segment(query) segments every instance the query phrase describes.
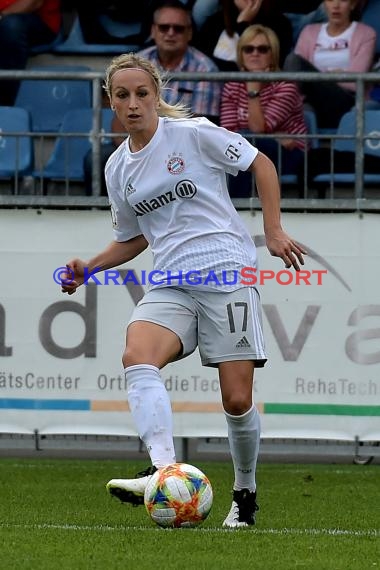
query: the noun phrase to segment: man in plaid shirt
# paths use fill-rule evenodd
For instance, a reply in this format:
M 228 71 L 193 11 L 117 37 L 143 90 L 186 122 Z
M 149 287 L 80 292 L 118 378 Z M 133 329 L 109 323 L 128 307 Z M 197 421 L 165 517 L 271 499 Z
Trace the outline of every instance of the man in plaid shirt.
M 151 32 L 151 36 L 154 41 L 155 45 L 140 51 L 139 54 L 153 62 L 161 72 L 167 73 L 182 72 L 214 72 L 219 70 L 213 61 L 200 51 L 189 45 L 192 38 L 192 22 L 191 13 L 187 7 L 178 0 L 166 0 L 154 11 Z M 195 116 L 205 116 L 218 124 L 221 87 L 220 82 L 194 81 L 169 81 L 164 96 L 166 102 L 173 104 L 179 101 L 189 107 Z

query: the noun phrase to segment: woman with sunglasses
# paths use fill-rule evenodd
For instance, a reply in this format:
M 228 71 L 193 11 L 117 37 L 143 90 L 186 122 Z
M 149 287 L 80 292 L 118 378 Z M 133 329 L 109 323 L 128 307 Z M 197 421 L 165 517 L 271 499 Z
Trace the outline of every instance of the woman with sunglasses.
M 254 242 L 230 200 L 226 184 L 226 172 L 234 174 L 243 169 L 255 174 L 262 206 L 266 243 L 271 254 L 281 258 L 287 266 L 299 271 L 305 250 L 285 233 L 281 224 L 278 177 L 271 161 L 241 136 L 217 126 L 204 118 L 189 118 L 189 111 L 179 104 L 171 105 L 163 100 L 162 80 L 158 70 L 150 61 L 130 52 L 115 58 L 107 69 L 105 87 L 117 116 L 129 135 L 108 160 L 105 173 L 112 214 L 114 242 L 87 262 L 76 258 L 68 263 L 67 281 L 62 282 L 62 291 L 71 294 L 83 283 L 85 276 L 126 263 L 151 246 L 155 268 L 162 279 L 150 288 L 135 308 L 128 326 L 123 361 L 128 401 L 137 432 L 148 450 L 152 465 L 139 477 L 128 479 L 113 479 L 107 483 L 108 491 L 123 502 L 142 505 L 146 486 L 155 470 L 176 461 L 173 439 L 173 421 L 170 400 L 159 371 L 170 362 L 186 357 L 198 347 L 203 365 L 217 368 L 235 475 L 232 506 L 222 525 L 228 528 L 247 527 L 254 524 L 257 507 L 255 474 L 260 438 L 260 415 L 253 402 L 253 378 L 255 368 L 265 365 L 259 294 L 255 288 L 240 280 L 242 268 L 256 266 L 256 252 Z
M 303 162 L 305 149 L 307 145 L 304 135 L 308 134 L 305 122 L 302 98 L 295 84 L 283 81 L 262 83 L 252 80 L 247 82 L 227 82 L 222 89 L 220 121 L 221 126 L 233 131 L 242 132 L 247 136 L 258 135 L 255 139 L 255 145 L 272 159 L 280 174 L 294 174 L 298 172 Z M 268 78 L 271 71 L 279 71 L 279 42 L 276 34 L 269 28 L 259 25 L 252 25 L 245 30 L 239 40 L 237 48 L 237 59 L 240 70 L 250 72 L 268 72 Z M 237 179 L 230 179 L 230 191 L 233 196 L 251 195 L 251 180 L 246 173 L 241 173 Z M 260 135 L 281 135 L 274 138 L 260 138 Z

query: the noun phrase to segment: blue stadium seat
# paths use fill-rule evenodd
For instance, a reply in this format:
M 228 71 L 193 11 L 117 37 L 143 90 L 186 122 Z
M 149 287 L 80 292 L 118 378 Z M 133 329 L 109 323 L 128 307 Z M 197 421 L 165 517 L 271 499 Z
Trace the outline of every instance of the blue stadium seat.
M 28 175 L 32 173 L 34 164 L 33 141 L 30 136 L 23 136 L 24 133 L 30 133 L 31 129 L 31 121 L 29 113 L 25 109 L 14 107 L 9 107 L 5 106 L 0 108 L 0 179 L 14 179 L 20 176 Z M 14 133 L 9 135 L 6 133 Z
M 121 43 L 119 44 L 90 44 L 85 42 L 78 17 L 76 17 L 74 21 L 70 32 L 66 40 L 58 44 L 52 51 L 56 53 L 72 53 L 79 54 L 83 53 L 88 54 L 119 54 L 137 51 L 142 48 L 137 45 L 130 45 Z M 113 26 L 114 35 L 118 36 L 120 32 L 118 27 L 116 31 L 116 22 Z M 108 27 L 111 25 L 108 21 Z M 116 35 L 115 31 L 119 32 Z
M 93 109 L 88 108 L 69 110 L 65 116 L 59 134 L 48 162 L 42 170 L 34 172 L 35 178 L 50 179 L 50 180 L 63 181 L 67 180 L 80 182 L 84 180 L 83 161 L 86 154 L 91 147 L 91 136 L 93 116 Z M 102 109 L 102 131 L 106 133 L 111 133 L 111 122 L 114 114 L 112 109 Z M 74 134 L 78 133 L 78 136 L 67 136 L 69 133 Z
M 26 109 L 30 113 L 32 120 L 32 128 L 33 132 L 58 132 L 62 123 L 63 117 L 68 110 L 83 107 L 91 107 L 92 103 L 92 89 L 91 82 L 87 80 L 51 79 L 25 79 L 21 81 L 19 90 L 16 99 L 15 105 Z M 91 71 L 91 68 L 84 66 L 72 66 L 54 66 L 34 67 L 30 70 L 47 71 Z
M 366 137 L 364 141 L 364 153 L 379 158 L 379 173 L 364 173 L 364 184 L 371 185 L 376 184 L 380 184 L 380 110 L 366 110 L 364 114 L 364 136 Z M 347 151 L 355 153 L 356 149 L 356 111 L 351 111 L 343 116 L 339 124 L 336 135 L 338 137 L 350 137 L 348 138 L 335 138 L 332 144 L 335 151 Z M 320 183 L 348 184 L 353 185 L 355 182 L 355 173 L 349 171 L 346 173 L 322 173 L 313 178 L 313 182 Z

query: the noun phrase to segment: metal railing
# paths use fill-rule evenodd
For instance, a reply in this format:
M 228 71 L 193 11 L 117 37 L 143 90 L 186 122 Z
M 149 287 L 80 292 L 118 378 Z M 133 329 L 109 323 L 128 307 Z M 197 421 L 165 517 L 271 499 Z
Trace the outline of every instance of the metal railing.
M 223 83 L 230 81 L 244 81 L 253 80 L 263 82 L 281 81 L 283 80 L 309 82 L 324 81 L 356 83 L 356 102 L 355 163 L 355 184 L 353 197 L 347 198 L 337 198 L 332 191 L 329 197 L 322 200 L 313 198 L 305 193 L 304 198 L 283 198 L 282 203 L 283 208 L 293 210 L 380 210 L 380 198 L 366 199 L 364 195 L 364 127 L 365 93 L 367 84 L 380 84 L 380 72 L 360 73 L 279 72 L 263 73 L 233 72 L 214 72 L 212 73 L 178 73 L 169 75 L 168 78 L 173 80 L 216 81 Z M 100 71 L 59 71 L 58 66 L 56 71 L 31 70 L 19 71 L 10 71 L 0 70 L 0 80 L 11 79 L 15 80 L 32 79 L 44 80 L 48 79 L 85 80 L 92 82 L 92 99 L 93 116 L 91 133 L 72 133 L 60 134 L 27 132 L 23 133 L 0 133 L 4 136 L 31 136 L 34 140 L 62 136 L 91 137 L 93 157 L 93 196 L 69 195 L 69 181 L 67 181 L 65 195 L 43 195 L 43 192 L 25 195 L 18 193 L 19 188 L 16 183 L 14 194 L 0 194 L 0 207 L 45 207 L 81 207 L 85 208 L 98 207 L 108 207 L 108 198 L 101 195 L 100 151 L 101 139 L 105 136 L 117 136 L 110 133 L 103 133 L 101 127 L 102 87 L 104 76 Z M 259 201 L 254 197 L 233 199 L 237 208 L 259 208 Z M 333 141 L 337 134 L 310 133 L 305 137 L 313 140 L 316 136 L 323 141 Z

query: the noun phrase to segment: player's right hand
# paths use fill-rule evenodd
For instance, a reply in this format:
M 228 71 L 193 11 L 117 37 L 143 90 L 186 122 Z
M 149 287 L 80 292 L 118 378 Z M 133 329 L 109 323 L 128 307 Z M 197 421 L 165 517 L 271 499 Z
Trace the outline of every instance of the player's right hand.
M 70 295 L 76 292 L 77 288 L 84 283 L 84 278 L 86 263 L 79 259 L 74 259 L 66 264 L 67 270 L 66 274 L 63 272 L 61 276 L 61 291 Z

